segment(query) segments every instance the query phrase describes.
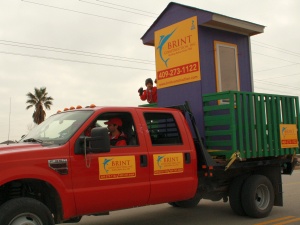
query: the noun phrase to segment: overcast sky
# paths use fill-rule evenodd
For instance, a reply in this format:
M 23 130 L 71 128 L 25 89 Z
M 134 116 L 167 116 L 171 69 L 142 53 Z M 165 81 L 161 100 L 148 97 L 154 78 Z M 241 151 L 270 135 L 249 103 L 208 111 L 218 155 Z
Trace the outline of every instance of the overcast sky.
M 46 87 L 49 95 L 54 98 L 52 109 L 46 111 L 47 117 L 53 114 L 58 110 L 67 107 L 79 105 L 85 106 L 93 103 L 97 105 L 109 105 L 136 106 L 142 103 L 139 99 L 137 91 L 140 86 L 144 86 L 144 80 L 149 77 L 155 78 L 154 48 L 142 44 L 141 37 L 170 2 L 165 0 L 144 1 L 140 0 L 111 0 L 107 1 L 89 0 L 0 0 L 0 101 L 1 105 L 0 118 L 0 142 L 7 140 L 9 132 L 11 140 L 17 140 L 33 126 L 32 117 L 33 109 L 26 110 L 26 93 L 34 91 L 34 87 Z M 273 93 L 300 96 L 300 13 L 300 0 L 180 0 L 176 2 L 266 26 L 264 33 L 251 37 L 254 80 L 255 92 Z

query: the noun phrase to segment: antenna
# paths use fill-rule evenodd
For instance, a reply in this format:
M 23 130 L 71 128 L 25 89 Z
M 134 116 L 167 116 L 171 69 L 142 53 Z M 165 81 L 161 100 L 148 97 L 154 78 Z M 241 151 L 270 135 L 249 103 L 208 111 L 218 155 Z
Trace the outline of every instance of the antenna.
M 10 98 L 9 111 L 9 120 L 8 133 L 8 138 L 7 145 L 9 145 L 10 131 L 10 124 L 11 110 L 11 96 Z

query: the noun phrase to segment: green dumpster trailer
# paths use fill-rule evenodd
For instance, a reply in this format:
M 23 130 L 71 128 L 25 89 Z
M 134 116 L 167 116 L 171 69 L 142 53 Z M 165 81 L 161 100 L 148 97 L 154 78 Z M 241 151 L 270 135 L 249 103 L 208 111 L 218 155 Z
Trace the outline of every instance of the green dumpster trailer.
M 271 211 L 273 206 L 283 206 L 282 174 L 292 174 L 297 162 L 296 154 L 299 154 L 299 146 L 298 142 L 299 138 L 299 97 L 234 91 L 228 91 L 226 92 L 216 93 L 203 95 L 204 135 L 204 143 L 201 151 L 206 153 L 199 156 L 206 159 L 200 162 L 207 165 L 199 165 L 199 189 L 203 199 L 220 200 L 222 197 L 225 202 L 229 196 L 231 207 L 236 214 L 260 218 L 267 216 Z
M 299 154 L 298 138 L 299 120 L 299 102 L 298 97 L 267 94 L 248 92 L 228 91 L 214 94 L 208 94 L 203 96 L 203 103 L 206 147 L 211 155 L 216 158 L 221 157 L 227 160 L 235 156 L 241 159 L 248 159 L 272 157 L 277 157 L 289 155 Z

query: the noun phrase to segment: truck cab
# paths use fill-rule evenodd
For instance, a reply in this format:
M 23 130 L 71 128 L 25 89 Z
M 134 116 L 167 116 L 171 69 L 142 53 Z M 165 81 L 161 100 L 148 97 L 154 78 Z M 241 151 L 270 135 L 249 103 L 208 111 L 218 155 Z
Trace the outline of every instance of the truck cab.
M 197 157 L 191 133 L 184 117 L 179 110 L 155 108 L 119 107 L 90 107 L 57 113 L 34 129 L 17 144 L 0 146 L 1 170 L 3 175 L 0 181 L 0 223 L 5 224 L 17 219 L 26 220 L 25 216 L 16 209 L 36 208 L 34 206 L 47 212 L 48 218 L 43 217 L 44 213 L 33 211 L 31 220 L 38 218 L 46 224 L 58 223 L 84 215 L 98 215 L 114 210 L 167 202 L 176 202 L 193 198 L 196 194 L 198 182 L 197 173 Z M 106 123 L 109 119 L 119 117 L 123 123 L 121 128 L 126 137 L 127 146 L 110 146 Z M 92 127 L 91 136 L 87 133 Z

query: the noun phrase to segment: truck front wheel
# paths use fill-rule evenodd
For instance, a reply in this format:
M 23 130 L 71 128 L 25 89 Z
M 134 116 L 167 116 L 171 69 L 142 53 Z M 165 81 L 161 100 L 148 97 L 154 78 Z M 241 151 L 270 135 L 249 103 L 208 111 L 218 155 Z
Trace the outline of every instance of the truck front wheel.
M 11 225 L 17 225 L 21 224 L 32 225 L 54 225 L 54 221 L 50 211 L 43 203 L 31 198 L 23 198 L 18 198 L 10 200 L 1 205 L 0 210 L 0 224 Z
M 266 176 L 260 175 L 253 175 L 246 179 L 243 186 L 241 198 L 242 200 L 242 205 L 245 212 L 248 216 L 258 218 L 262 218 L 268 216 L 272 209 L 274 204 L 274 190 L 271 182 Z

